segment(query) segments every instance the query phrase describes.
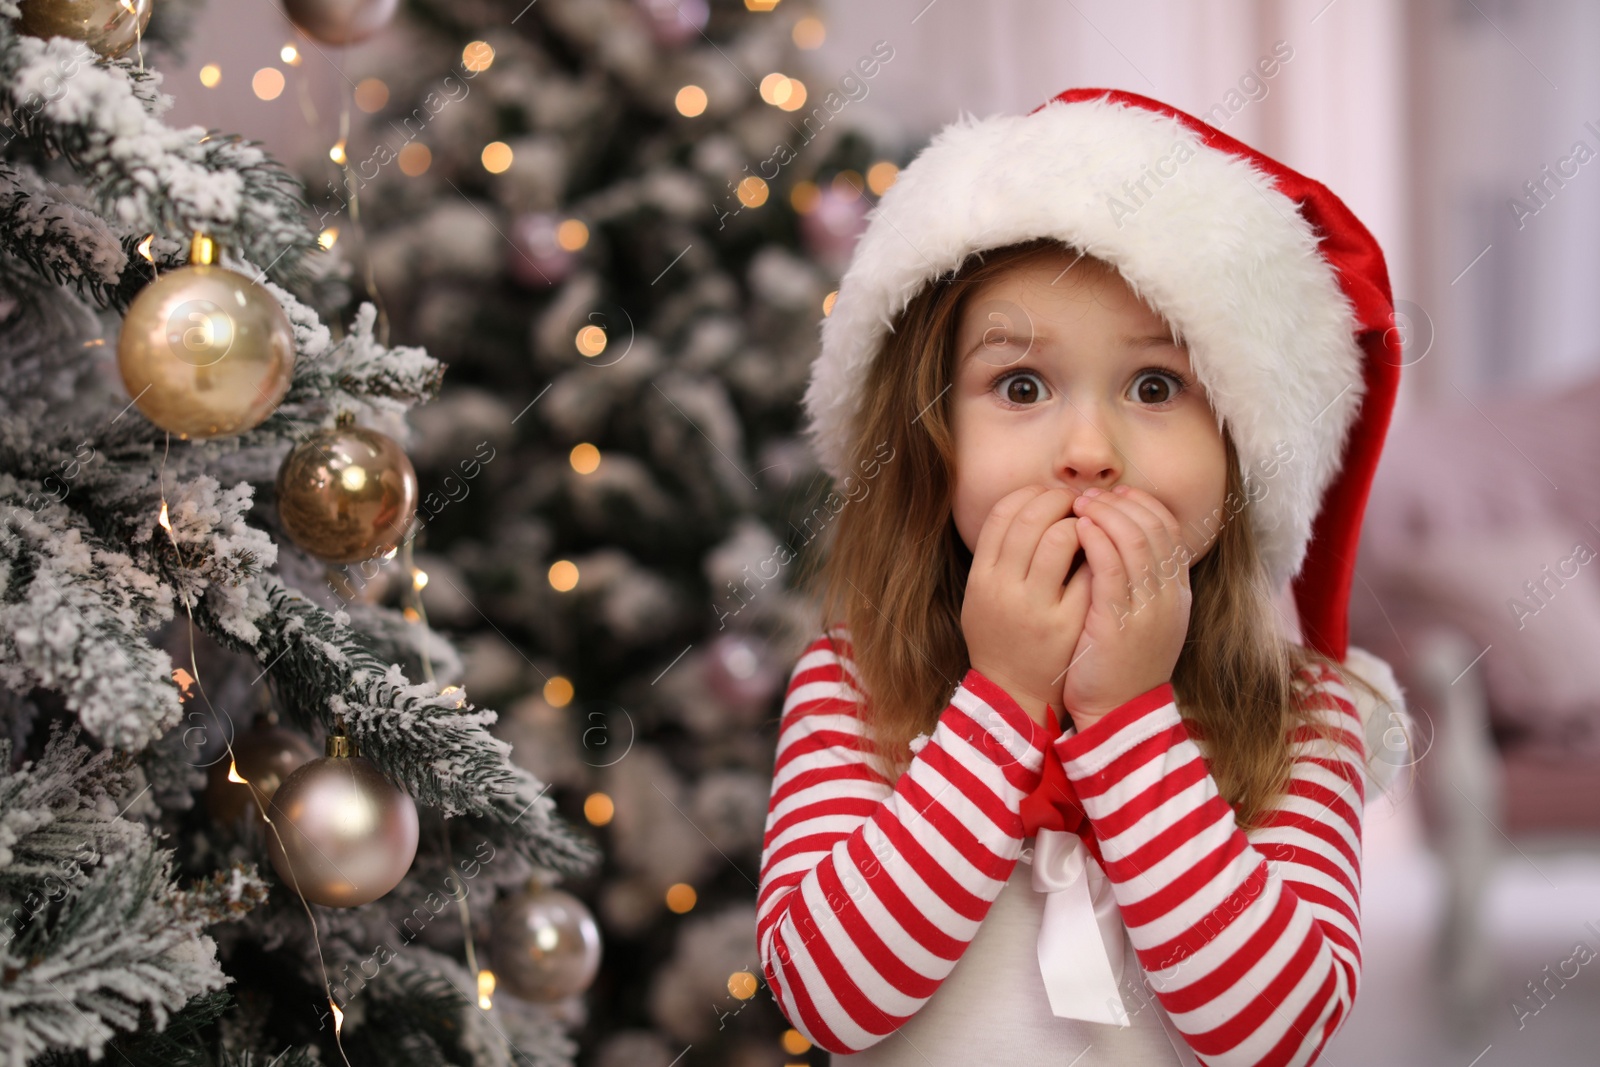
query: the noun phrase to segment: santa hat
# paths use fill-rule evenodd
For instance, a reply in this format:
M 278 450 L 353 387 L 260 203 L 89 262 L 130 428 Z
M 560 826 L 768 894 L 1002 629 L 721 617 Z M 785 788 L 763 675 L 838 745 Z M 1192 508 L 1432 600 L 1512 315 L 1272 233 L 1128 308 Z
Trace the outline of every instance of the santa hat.
M 1387 663 L 1348 644 L 1347 607 L 1362 517 L 1396 396 L 1402 356 L 1384 255 L 1369 231 L 1330 190 L 1184 112 L 1147 97 L 1104 88 L 1066 90 L 1027 115 L 964 116 L 935 135 L 872 209 L 821 331 L 821 345 L 804 398 L 807 440 L 828 473 L 842 481 L 868 371 L 895 319 L 925 285 L 958 269 L 969 254 L 1041 237 L 1055 238 L 1114 265 L 1132 290 L 1181 333 L 1196 374 L 1236 445 L 1242 475 L 1267 485 L 1248 512 L 1274 590 L 1291 580 L 1304 643 L 1356 671 L 1402 708 L 1400 692 Z

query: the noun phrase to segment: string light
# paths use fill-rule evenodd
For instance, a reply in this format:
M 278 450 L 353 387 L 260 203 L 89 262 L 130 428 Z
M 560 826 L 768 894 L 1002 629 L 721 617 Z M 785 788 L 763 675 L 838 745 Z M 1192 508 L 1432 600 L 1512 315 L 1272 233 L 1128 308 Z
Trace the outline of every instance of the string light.
M 580 328 L 575 338 L 576 347 L 580 354 L 588 358 L 592 358 L 601 354 L 605 349 L 607 340 L 604 328 L 591 324 Z
M 579 568 L 569 560 L 561 560 L 551 565 L 548 571 L 548 580 L 553 589 L 559 592 L 566 592 L 575 588 L 579 580 Z
M 201 83 L 205 88 L 213 88 L 220 82 L 221 74 L 220 66 L 215 63 L 207 63 L 199 69 L 198 76 Z
M 769 187 L 763 179 L 754 175 L 745 178 L 737 185 L 736 190 L 738 198 L 745 207 L 758 207 L 765 203 L 769 194 Z
M 796 46 L 803 50 L 815 50 L 824 43 L 826 36 L 825 28 L 821 19 L 814 16 L 807 16 L 797 21 L 792 29 L 791 36 Z
M 431 164 L 431 151 L 426 145 L 413 141 L 402 148 L 398 155 L 398 162 L 402 173 L 409 177 L 416 177 L 426 172 Z
M 885 160 L 874 164 L 868 169 L 866 177 L 867 187 L 876 195 L 880 196 L 890 188 L 898 178 L 899 166 Z
M 297 48 L 292 42 L 284 44 L 280 51 L 280 59 L 285 63 L 292 66 L 298 66 L 301 62 L 302 57 Z
M 600 826 L 609 824 L 614 817 L 615 809 L 614 801 L 607 794 L 596 792 L 585 798 L 583 809 L 585 818 L 591 825 Z
M 697 902 L 697 893 L 693 887 L 685 883 L 677 883 L 667 889 L 665 900 L 667 908 L 677 914 L 683 914 L 693 909 Z
M 562 707 L 568 704 L 573 698 L 575 691 L 573 684 L 563 676 L 558 675 L 549 679 L 543 687 L 542 694 L 547 703 L 554 707 Z
M 569 452 L 569 463 L 578 474 L 590 474 L 597 470 L 601 460 L 600 450 L 591 443 L 580 443 Z
M 389 101 L 389 90 L 385 82 L 376 77 L 368 77 L 359 82 L 354 89 L 353 98 L 358 108 L 369 114 L 378 111 Z
M 697 85 L 691 84 L 680 88 L 675 97 L 675 105 L 680 114 L 690 118 L 697 117 L 705 112 L 708 102 L 708 98 L 704 89 Z
M 777 105 L 785 101 L 792 91 L 789 78 L 781 73 L 774 72 L 764 76 L 759 85 L 759 92 L 762 99 L 768 104 Z
M 478 972 L 477 978 L 478 986 L 478 1000 L 480 1008 L 486 1012 L 492 1008 L 492 995 L 496 985 L 495 974 L 487 968 Z
M 322 249 L 327 250 L 332 248 L 336 242 L 339 234 L 339 227 L 330 227 L 325 229 L 319 234 L 317 243 Z
M 788 79 L 789 91 L 785 97 L 777 103 L 780 109 L 791 112 L 796 111 L 804 105 L 808 96 L 806 88 L 798 79 Z
M 425 588 L 428 583 L 429 578 L 426 572 L 420 569 L 413 570 L 413 581 L 414 587 L 418 590 Z
M 341 166 L 346 162 L 347 156 L 345 139 L 341 138 L 335 145 L 331 147 L 328 154 L 331 161 Z
M 790 192 L 790 205 L 797 214 L 808 214 L 815 210 L 820 202 L 821 196 L 820 188 L 813 182 L 806 179 L 795 183 Z
M 495 141 L 485 146 L 481 154 L 481 162 L 485 169 L 492 174 L 504 173 L 510 167 L 513 161 L 513 152 L 509 145 L 502 141 Z
M 565 251 L 576 251 L 581 249 L 588 243 L 589 235 L 589 230 L 585 223 L 577 219 L 567 219 L 558 225 L 556 232 L 556 243 Z
M 264 67 L 257 71 L 253 77 L 251 83 L 254 94 L 263 101 L 270 101 L 276 99 L 282 92 L 285 86 L 285 78 L 281 71 L 274 67 Z
M 802 1055 L 811 1050 L 812 1042 L 796 1029 L 791 1028 L 784 1033 L 781 1040 L 784 1051 L 792 1055 Z
M 824 299 L 822 307 L 823 313 L 825 317 L 830 316 L 838 295 L 838 290 L 833 290 Z
M 291 863 L 289 870 L 292 887 L 306 913 L 310 925 L 325 992 L 335 1017 L 335 1043 L 344 1065 L 351 1067 L 342 1045 L 342 1012 L 333 998 L 317 921 L 299 888 L 297 877 Z M 168 433 L 161 463 L 158 469 L 158 490 L 161 501 L 158 523 L 167 532 L 181 569 L 186 567 L 181 546 L 170 523 L 168 504 L 165 497 L 164 476 L 172 435 Z M 179 598 L 185 609 L 188 627 L 190 665 L 193 669 L 192 682 L 215 717 L 216 711 L 200 681 L 194 639 L 194 621 L 189 595 Z M 223 735 L 229 762 L 229 780 L 239 784 L 250 784 L 238 772 L 235 755 L 230 737 Z M 277 838 L 281 849 L 283 843 L 276 822 L 271 818 L 256 791 L 252 787 L 251 791 L 258 810 L 268 827 Z M 152 234 L 142 242 L 142 250 L 147 257 Z M 210 241 L 197 232 L 195 242 L 197 247 L 202 239 Z M 342 729 L 342 721 L 336 718 L 336 728 Z
M 480 73 L 491 66 L 495 57 L 494 49 L 486 41 L 472 41 L 464 47 L 462 53 L 462 60 L 464 69 L 473 73 Z

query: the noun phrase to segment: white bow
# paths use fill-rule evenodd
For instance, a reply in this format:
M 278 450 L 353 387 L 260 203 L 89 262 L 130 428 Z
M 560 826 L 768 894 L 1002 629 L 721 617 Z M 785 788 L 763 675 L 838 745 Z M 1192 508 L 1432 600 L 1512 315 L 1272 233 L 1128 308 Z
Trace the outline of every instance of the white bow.
M 1126 1028 L 1131 1022 L 1118 988 L 1124 969 L 1124 944 L 1122 920 L 1106 874 L 1075 833 L 1040 828 L 1036 833 L 1032 864 L 1032 889 L 1047 894 L 1037 945 L 1039 964 L 1053 1015 Z

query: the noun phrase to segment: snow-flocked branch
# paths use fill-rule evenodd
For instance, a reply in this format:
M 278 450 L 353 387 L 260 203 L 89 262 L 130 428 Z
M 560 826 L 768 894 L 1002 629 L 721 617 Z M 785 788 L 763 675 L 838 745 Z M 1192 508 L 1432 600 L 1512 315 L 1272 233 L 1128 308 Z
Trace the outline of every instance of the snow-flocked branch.
M 161 74 L 140 68 L 126 56 L 113 60 L 100 58 L 84 43 L 60 37 L 43 40 L 18 32 L 9 21 L 0 17 L 0 111 L 8 118 L 0 136 L 19 139 L 48 155 L 64 157 L 78 173 L 88 177 L 102 203 L 104 216 L 129 234 L 139 231 L 184 236 L 200 229 L 296 289 L 308 280 L 303 260 L 321 250 L 307 221 L 309 209 L 297 180 L 255 143 L 209 133 L 198 126 L 172 130 L 159 119 L 173 101 L 159 90 Z
M 567 874 L 591 873 L 600 856 L 596 847 L 564 828 L 546 789 L 532 774 L 510 762 L 510 745 L 487 732 L 497 713 L 468 704 L 462 692 L 440 693 L 433 684 L 411 684 L 398 665 L 379 660 L 342 611 L 331 615 L 268 572 L 249 580 L 246 601 L 258 615 L 226 621 L 214 613 L 211 599 L 194 616 L 212 637 L 233 650 L 252 654 L 268 673 L 289 714 L 306 729 L 318 724 L 330 730 L 339 718 L 361 752 L 391 774 L 418 801 L 452 815 L 479 815 L 490 823 L 510 826 L 537 812 L 509 844 L 542 865 Z M 331 692 L 326 701 L 307 702 L 308 695 Z
M 123 819 L 112 798 L 127 782 L 120 760 L 103 751 L 95 755 L 76 743 L 76 728 L 64 734 L 54 729 L 41 758 L 10 772 L 11 741 L 0 740 L 0 894 L 7 917 L 0 929 L 0 1059 L 9 1067 L 21 1067 L 48 1049 L 83 1049 L 94 1059 L 118 1030 L 135 1031 L 147 1017 L 159 1029 L 192 998 L 226 984 L 205 927 L 242 916 L 266 897 L 267 885 L 252 869 L 237 865 L 182 889 L 172 882 L 172 853 L 157 848 L 143 825 Z M 18 887 L 34 884 L 49 891 L 16 896 Z M 47 867 L 57 878 L 38 876 Z

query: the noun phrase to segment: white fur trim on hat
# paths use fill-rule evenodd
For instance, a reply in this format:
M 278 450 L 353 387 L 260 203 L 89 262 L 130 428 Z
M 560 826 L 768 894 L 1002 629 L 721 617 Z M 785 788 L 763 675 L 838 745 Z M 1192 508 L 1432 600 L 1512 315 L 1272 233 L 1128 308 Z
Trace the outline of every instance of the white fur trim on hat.
M 959 268 L 968 254 L 1040 237 L 1054 237 L 1115 265 L 1132 290 L 1180 332 L 1189 349 L 1191 365 L 1238 449 L 1258 542 L 1274 588 L 1298 574 L 1323 495 L 1340 468 L 1344 446 L 1365 391 L 1355 311 L 1318 247 L 1317 233 L 1268 176 L 1240 157 L 1207 146 L 1178 120 L 1153 110 L 1097 98 L 1075 102 L 1053 101 L 1031 115 L 960 119 L 938 132 L 872 209 L 821 333 L 821 347 L 804 396 L 809 444 L 828 473 L 841 482 L 867 373 L 895 319 L 924 285 Z

